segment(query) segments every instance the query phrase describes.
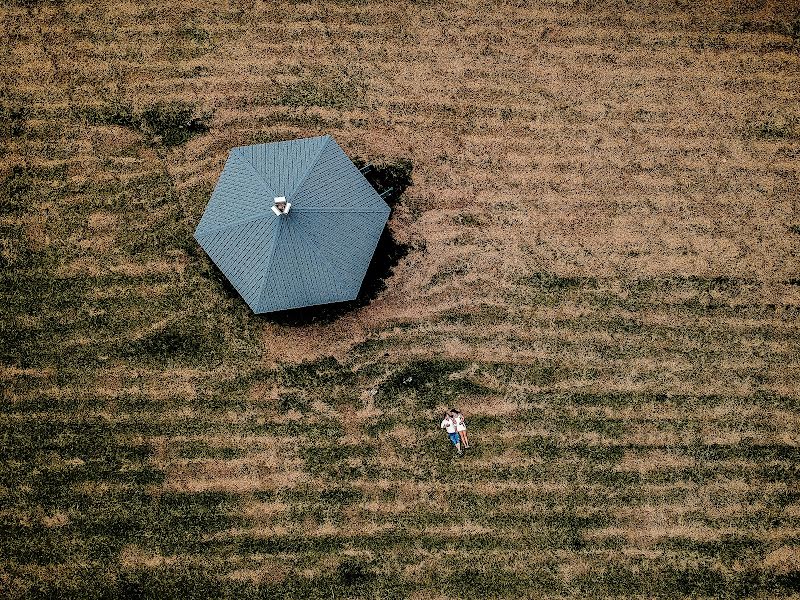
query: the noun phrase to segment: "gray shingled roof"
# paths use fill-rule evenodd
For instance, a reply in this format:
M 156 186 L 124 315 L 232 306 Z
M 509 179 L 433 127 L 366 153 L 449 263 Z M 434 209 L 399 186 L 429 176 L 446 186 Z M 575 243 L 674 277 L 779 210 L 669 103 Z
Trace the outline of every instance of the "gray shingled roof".
M 347 156 L 330 136 L 240 147 L 231 150 L 220 178 L 194 234 L 195 238 L 255 313 L 261 313 L 355 299 L 390 212 L 389 208 Z M 272 210 L 274 197 L 284 196 L 292 204 L 288 214 L 278 216 Z

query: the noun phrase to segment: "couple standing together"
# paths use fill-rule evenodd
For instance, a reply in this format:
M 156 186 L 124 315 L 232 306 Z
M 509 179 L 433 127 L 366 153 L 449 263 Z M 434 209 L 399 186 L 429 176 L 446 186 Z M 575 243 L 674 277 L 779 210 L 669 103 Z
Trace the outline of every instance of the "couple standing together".
M 463 454 L 462 446 L 465 449 L 470 447 L 467 435 L 467 430 L 464 417 L 460 411 L 450 408 L 446 413 L 440 427 L 446 431 L 451 441 L 455 447 L 459 455 Z

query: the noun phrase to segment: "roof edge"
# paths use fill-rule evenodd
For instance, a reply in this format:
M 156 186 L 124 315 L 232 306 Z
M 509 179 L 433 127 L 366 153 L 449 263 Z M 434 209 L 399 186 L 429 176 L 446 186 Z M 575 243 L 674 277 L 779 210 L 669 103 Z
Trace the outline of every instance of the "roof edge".
M 258 294 L 255 299 L 254 303 L 256 307 L 260 309 L 264 304 L 263 298 L 267 285 L 267 279 L 266 275 L 273 260 L 277 247 L 279 238 L 283 236 L 288 227 L 288 225 L 285 219 L 278 219 L 277 230 L 270 243 L 270 246 L 267 252 L 266 259 L 264 263 L 264 276 L 258 289 Z
M 241 146 L 236 146 L 229 149 L 229 154 L 236 150 L 240 150 L 245 148 L 249 148 L 255 146 L 259 146 L 263 145 L 268 146 L 276 144 L 288 143 L 295 142 L 305 141 L 324 138 L 327 137 L 333 137 L 329 134 L 322 135 L 314 136 L 302 138 L 297 138 L 289 140 L 278 140 L 270 142 L 265 142 L 257 144 L 249 144 Z

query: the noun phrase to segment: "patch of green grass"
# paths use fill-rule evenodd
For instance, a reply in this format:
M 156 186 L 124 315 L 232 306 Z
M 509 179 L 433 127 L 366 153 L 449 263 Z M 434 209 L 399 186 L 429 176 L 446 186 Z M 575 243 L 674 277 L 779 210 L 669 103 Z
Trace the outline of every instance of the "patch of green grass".
M 145 108 L 140 115 L 142 127 L 152 135 L 154 139 L 169 148 L 183 144 L 196 135 L 204 133 L 209 130 L 208 122 L 211 114 L 196 115 L 196 105 L 180 101 L 172 101 L 170 102 L 157 102 Z
M 25 201 L 34 184 L 30 171 L 21 166 L 15 165 L 11 170 L 10 174 L 4 178 L 0 184 L 0 212 L 4 214 L 17 214 L 24 211 L 27 207 Z
M 193 224 L 185 216 L 179 204 L 175 200 L 171 188 L 162 188 L 157 196 L 153 198 L 153 202 L 165 205 L 164 220 L 145 228 L 140 227 L 134 230 L 127 231 L 121 234 L 118 247 L 126 253 L 132 256 L 136 256 L 139 261 L 148 258 L 155 260 L 164 257 L 166 252 L 180 250 L 191 256 L 200 254 L 197 243 L 193 238 Z
M 624 595 L 629 596 L 643 595 L 654 598 L 697 597 L 711 597 L 723 599 L 741 598 L 762 595 L 784 596 L 791 593 L 800 581 L 796 574 L 786 576 L 758 570 L 741 570 L 726 572 L 708 564 L 662 567 L 656 562 L 644 561 L 641 565 L 610 570 L 605 573 L 582 577 L 573 582 L 574 589 L 600 597 Z
M 730 46 L 726 39 L 721 35 L 715 35 L 711 36 L 707 35 L 700 35 L 700 36 L 689 39 L 689 47 L 698 52 L 706 50 L 727 50 Z
M 280 396 L 278 400 L 278 407 L 283 413 L 292 410 L 296 410 L 302 412 L 308 411 L 310 404 L 309 398 L 305 395 L 300 393 L 285 393 Z
M 261 584 L 258 592 L 261 598 L 284 598 L 288 600 L 327 600 L 331 598 L 378 598 L 395 599 L 408 598 L 415 587 L 399 577 L 387 578 L 375 570 L 378 566 L 376 562 L 353 558 L 346 558 L 342 563 L 346 567 L 340 567 L 332 574 L 308 579 L 298 575 L 293 576 L 278 584 Z
M 52 413 L 47 420 L 39 416 L 35 418 L 16 419 L 0 426 L 0 431 L 6 444 L 6 457 L 19 461 L 31 461 L 51 453 L 56 453 L 64 459 L 78 458 L 85 462 L 93 460 L 115 464 L 119 461 L 130 462 L 143 461 L 151 452 L 144 443 L 131 446 L 117 444 L 115 440 L 115 426 L 95 418 L 79 421 L 67 421 L 56 413 Z
M 433 573 L 431 581 L 413 582 L 401 577 L 388 578 L 381 576 L 383 561 L 351 557 L 343 559 L 332 573 L 309 578 L 292 571 L 282 582 L 253 585 L 214 577 L 204 567 L 179 562 L 168 566 L 122 572 L 118 578 L 109 580 L 107 589 L 117 597 L 198 599 L 230 597 L 243 598 L 272 598 L 320 600 L 334 597 L 391 599 L 409 597 L 415 589 L 435 589 L 448 596 L 464 598 L 516 597 L 563 595 L 597 598 L 611 596 L 645 596 L 654 598 L 695 597 L 736 598 L 767 594 L 789 594 L 798 581 L 794 576 L 748 570 L 726 573 L 707 565 L 663 568 L 644 558 L 641 563 L 565 580 L 557 572 L 559 562 L 556 556 L 544 553 L 537 565 L 523 572 L 513 572 L 491 562 L 481 565 L 456 565 L 445 573 Z M 292 551 L 292 539 L 278 543 L 266 543 L 239 545 L 237 553 Z M 322 539 L 318 550 L 305 550 L 322 556 L 337 550 Z M 58 588 L 42 584 L 40 594 L 55 592 Z M 87 590 L 97 582 L 90 579 L 85 588 L 78 583 L 76 590 Z M 399 538 L 393 546 L 401 547 Z M 447 549 L 436 545 L 435 550 Z
M 528 386 L 547 386 L 553 384 L 564 372 L 556 365 L 539 361 L 526 364 L 501 363 L 493 364 L 484 363 L 479 372 L 485 372 L 496 377 L 505 385 L 511 384 Z
M 779 121 L 766 121 L 756 125 L 754 128 L 754 134 L 758 137 L 769 139 L 782 139 L 794 137 L 794 129 L 791 123 Z
M 62 365 L 67 362 L 82 358 L 81 349 L 76 347 L 72 353 L 64 353 L 56 342 L 69 335 L 71 330 L 69 324 L 64 322 L 63 315 L 73 312 L 86 285 L 86 280 L 71 280 L 54 278 L 50 270 L 57 257 L 54 253 L 36 253 L 27 259 L 27 267 L 0 270 L 0 299 L 2 306 L 0 313 L 4 317 L 0 323 L 0 361 L 21 366 Z M 21 326 L 13 319 L 17 315 L 30 315 L 44 317 L 43 327 Z
M 281 385 L 288 388 L 308 390 L 324 390 L 329 394 L 335 391 L 335 387 L 348 387 L 355 382 L 356 376 L 350 368 L 341 364 L 334 357 L 324 357 L 319 359 L 296 364 L 286 364 L 281 367 L 278 378 Z
M 180 447 L 179 456 L 183 458 L 202 458 L 228 460 L 241 457 L 245 454 L 244 450 L 240 448 L 225 446 L 212 446 L 205 442 L 197 440 L 183 442 Z
M 12 138 L 22 136 L 26 129 L 26 121 L 30 111 L 23 105 L 0 105 L 0 138 Z
M 193 320 L 187 320 L 177 323 L 172 323 L 161 329 L 149 333 L 138 339 L 124 342 L 118 347 L 117 352 L 118 356 L 156 359 L 161 361 L 180 360 L 188 360 L 198 358 L 206 359 L 210 356 L 218 353 L 223 343 L 218 331 L 212 330 Z
M 157 102 L 146 107 L 140 112 L 136 113 L 131 105 L 117 100 L 103 104 L 78 108 L 73 111 L 76 117 L 82 119 L 89 125 L 114 125 L 143 131 L 151 136 L 154 141 L 168 148 L 183 144 L 193 137 L 209 130 L 210 113 L 198 114 L 196 104 L 181 101 Z
M 534 593 L 540 594 L 555 591 L 557 587 L 557 577 L 554 573 L 532 567 L 527 573 L 515 573 L 501 569 L 482 567 L 462 564 L 457 566 L 452 574 L 436 582 L 438 588 L 444 591 L 446 596 L 461 598 L 488 598 L 497 597 L 498 592 L 502 593 L 504 597 L 522 597 Z
M 406 400 L 412 401 L 418 408 L 431 409 L 442 403 L 456 403 L 461 395 L 478 395 L 489 391 L 486 387 L 465 376 L 451 376 L 467 368 L 470 363 L 466 361 L 447 359 L 414 360 L 402 367 L 379 385 L 375 400 L 376 405 L 388 409 L 404 405 Z
M 553 546 L 567 548 L 573 551 L 580 551 L 588 546 L 583 534 L 587 529 L 604 527 L 614 521 L 608 515 L 598 514 L 587 516 L 579 515 L 568 512 L 562 513 L 552 513 L 545 516 L 542 520 L 544 526 L 551 528 L 550 540 Z
M 796 405 L 796 400 L 770 392 L 757 392 L 747 398 L 733 397 L 722 395 L 710 395 L 700 396 L 688 394 L 679 394 L 652 392 L 607 392 L 599 393 L 588 391 L 584 392 L 543 392 L 526 396 L 527 402 L 565 408 L 586 406 L 611 407 L 632 407 L 658 405 L 687 409 L 715 407 L 731 403 L 751 406 L 756 405 L 767 409 L 790 408 Z
M 199 44 L 208 44 L 211 40 L 211 36 L 207 29 L 188 24 L 182 24 L 176 31 L 177 36 L 180 38 L 193 41 Z
M 340 506 L 351 505 L 363 500 L 364 494 L 360 490 L 351 488 L 337 487 L 338 488 L 328 489 L 319 492 L 319 501 L 324 504 Z
M 549 531 L 525 530 L 522 535 L 511 538 L 503 531 L 455 539 L 451 536 L 398 530 L 370 535 L 359 534 L 349 535 L 321 535 L 312 537 L 294 534 L 256 538 L 248 537 L 244 534 L 240 536 L 231 536 L 229 540 L 209 541 L 207 547 L 209 551 L 217 551 L 260 552 L 266 554 L 289 552 L 302 554 L 315 553 L 323 554 L 338 553 L 347 548 L 357 548 L 377 553 L 386 553 L 392 550 L 403 552 L 410 548 L 435 551 L 463 549 L 477 552 L 500 547 L 511 549 L 528 549 L 533 545 L 540 545 L 544 547 L 558 547 L 555 543 L 549 544 Z
M 278 436 L 302 436 L 306 435 L 313 438 L 330 441 L 340 438 L 343 434 L 343 429 L 339 423 L 331 422 L 324 422 L 311 424 L 295 421 L 282 423 L 269 422 L 262 424 L 248 424 L 242 428 L 242 432 L 246 432 L 256 434 L 270 434 Z
M 794 44 L 800 44 L 800 17 L 797 17 L 786 23 L 785 29 L 791 37 Z
M 263 127 L 285 126 L 286 127 L 298 127 L 308 131 L 324 133 L 343 128 L 345 124 L 343 120 L 333 117 L 325 117 L 304 111 L 300 113 L 291 113 L 287 114 L 275 113 L 268 115 L 259 121 L 259 125 Z M 284 138 L 277 138 L 273 137 L 269 134 L 259 133 L 252 143 L 267 143 L 275 141 L 284 141 Z
M 753 284 L 753 281 L 725 276 L 703 277 L 693 275 L 687 276 L 676 276 L 671 277 L 640 279 L 636 279 L 625 282 L 625 286 L 628 291 L 637 295 L 655 293 L 659 294 L 672 291 L 725 292 L 734 292 L 739 290 L 744 286 Z
M 14 165 L 9 174 L 0 181 L 0 214 L 7 214 L 18 215 L 33 210 L 36 202 L 40 202 L 44 200 L 54 200 L 58 198 L 64 186 L 63 182 L 66 177 L 66 167 L 63 163 L 54 166 L 28 167 Z
M 701 461 L 706 462 L 732 460 L 745 460 L 761 462 L 780 461 L 795 462 L 800 463 L 800 448 L 783 444 L 773 444 L 767 445 L 742 443 L 731 445 L 714 444 L 689 446 L 684 449 L 685 454 L 692 456 Z
M 374 563 L 348 557 L 338 564 L 336 571 L 336 575 L 340 582 L 346 587 L 352 587 L 357 586 L 362 587 L 370 583 L 376 579 L 377 575 L 374 571 Z
M 169 599 L 202 600 L 213 598 L 233 597 L 247 599 L 259 598 L 255 588 L 243 582 L 224 581 L 210 572 L 205 564 L 198 565 L 180 562 L 171 565 L 148 568 L 140 568 L 123 571 L 108 590 L 109 596 L 121 598 L 141 599 L 158 598 Z
M 146 551 L 170 554 L 201 551 L 204 534 L 233 526 L 238 522 L 227 515 L 236 500 L 221 494 L 205 493 L 186 495 L 169 493 L 156 498 L 139 490 L 130 490 L 124 493 L 91 497 L 74 497 L 68 513 L 68 525 L 55 529 L 35 525 L 24 527 L 5 527 L 4 535 L 0 535 L 0 547 L 5 555 L 12 555 L 28 563 L 49 568 L 60 567 L 50 573 L 54 576 L 36 582 L 37 590 L 61 597 L 66 594 L 82 597 L 95 596 L 99 582 L 105 590 L 130 589 L 125 582 L 138 581 L 138 576 L 127 577 L 120 569 L 118 559 L 121 548 L 129 544 L 140 546 Z M 170 593 L 174 580 L 159 581 L 151 591 L 155 597 L 179 597 Z M 85 577 L 69 578 L 70 565 L 83 565 Z M 146 578 L 159 570 L 140 572 Z
M 292 107 L 322 107 L 342 110 L 354 108 L 364 98 L 365 88 L 363 82 L 351 75 L 341 74 L 335 76 L 315 74 L 294 83 L 283 86 L 275 102 L 280 105 Z
M 365 432 L 372 437 L 380 437 L 381 434 L 391 429 L 400 422 L 395 417 L 379 417 L 379 418 L 369 421 L 365 427 Z
M 787 482 L 796 482 L 800 481 L 800 464 L 794 463 L 775 463 L 771 464 L 767 463 L 760 467 L 758 470 L 759 475 L 766 481 L 778 483 Z
M 488 223 L 485 217 L 480 215 L 465 213 L 454 217 L 453 222 L 454 224 L 469 227 L 485 227 Z
M 83 119 L 88 125 L 114 125 L 124 127 L 134 128 L 138 127 L 139 121 L 139 117 L 134 112 L 131 106 L 119 101 L 113 101 L 99 105 L 83 107 L 73 110 L 75 117 Z
M 530 455 L 537 456 L 544 460 L 550 460 L 557 459 L 562 454 L 562 450 L 553 438 L 544 436 L 537 435 L 526 437 L 520 448 L 522 450 Z
M 212 35 L 210 31 L 204 27 L 192 22 L 181 21 L 176 30 L 175 28 L 173 42 L 165 44 L 165 49 L 170 59 L 176 63 L 176 67 L 192 59 L 195 59 L 208 53 L 214 50 L 216 46 Z
M 360 445 L 328 444 L 315 444 L 303 448 L 300 454 L 305 462 L 306 468 L 314 476 L 326 475 L 336 479 L 349 479 L 360 476 L 363 469 L 358 466 L 353 466 L 348 463 L 348 459 L 367 459 L 374 454 L 374 448 L 370 446 Z
M 441 321 L 445 323 L 455 323 L 463 325 L 466 327 L 477 326 L 487 326 L 500 323 L 516 322 L 520 319 L 517 316 L 510 313 L 507 307 L 501 306 L 481 304 L 472 308 L 467 312 L 451 311 L 449 310 L 441 315 Z
M 545 292 L 552 292 L 569 290 L 579 288 L 587 288 L 591 289 L 597 287 L 597 280 L 593 277 L 566 277 L 546 272 L 537 272 L 518 279 L 518 283 L 534 290 Z
M 157 512 L 151 526 L 157 527 L 163 537 L 153 537 L 147 545 L 167 553 L 184 550 L 187 546 L 202 545 L 202 539 L 208 532 L 219 531 L 238 523 L 238 519 L 232 516 L 240 500 L 238 496 L 220 492 L 196 492 L 194 493 L 166 493 L 152 500 L 153 507 Z

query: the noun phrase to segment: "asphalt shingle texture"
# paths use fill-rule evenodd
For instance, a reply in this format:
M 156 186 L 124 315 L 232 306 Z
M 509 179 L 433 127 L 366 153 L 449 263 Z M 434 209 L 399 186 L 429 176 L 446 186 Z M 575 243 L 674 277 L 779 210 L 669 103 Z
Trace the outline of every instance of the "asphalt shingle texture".
M 256 314 L 355 299 L 391 210 L 330 135 L 312 138 L 240 147 L 231 150 L 222 173 L 193 236 Z M 272 210 L 275 197 L 284 196 L 292 207 L 286 215 L 276 215 Z

